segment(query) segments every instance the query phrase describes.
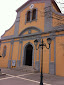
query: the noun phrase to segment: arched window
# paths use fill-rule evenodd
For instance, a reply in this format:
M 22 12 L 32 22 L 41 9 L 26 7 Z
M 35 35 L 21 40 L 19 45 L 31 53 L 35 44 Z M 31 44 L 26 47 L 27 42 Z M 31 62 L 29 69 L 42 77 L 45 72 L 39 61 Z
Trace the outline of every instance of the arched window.
M 32 20 L 36 19 L 36 9 L 33 9 L 32 14 Z
M 3 49 L 3 53 L 2 56 L 5 57 L 6 55 L 6 44 Z
M 28 11 L 27 14 L 27 21 L 30 21 L 30 11 Z

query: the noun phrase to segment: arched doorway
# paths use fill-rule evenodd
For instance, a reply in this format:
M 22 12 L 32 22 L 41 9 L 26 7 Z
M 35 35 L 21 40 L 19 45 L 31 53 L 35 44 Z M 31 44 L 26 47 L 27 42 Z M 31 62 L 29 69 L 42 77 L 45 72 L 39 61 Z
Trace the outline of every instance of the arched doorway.
M 28 44 L 25 48 L 25 65 L 32 66 L 32 56 L 33 48 L 31 44 Z

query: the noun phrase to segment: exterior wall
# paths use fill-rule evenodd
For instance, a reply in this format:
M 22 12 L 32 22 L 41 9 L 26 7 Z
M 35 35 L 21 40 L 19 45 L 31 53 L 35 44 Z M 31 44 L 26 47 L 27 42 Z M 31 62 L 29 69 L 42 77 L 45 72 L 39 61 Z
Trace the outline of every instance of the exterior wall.
M 48 48 L 48 45 L 46 39 L 47 38 L 49 37 L 52 38 L 51 46 L 50 49 L 46 49 L 46 47 L 43 48 L 43 72 L 46 73 L 54 74 L 62 76 L 64 76 L 64 67 L 63 69 L 64 61 L 64 52 L 63 52 L 64 50 L 64 31 L 58 32 L 55 31 L 56 33 L 53 32 L 55 26 L 56 29 L 56 27 L 64 24 L 63 19 L 64 19 L 64 15 L 60 14 L 58 10 L 58 8 L 56 8 L 54 4 L 52 4 L 53 9 L 57 12 L 50 12 L 51 17 L 52 15 L 51 20 L 48 16 L 47 18 L 47 15 L 50 16 L 47 14 L 45 13 L 46 16 L 44 18 L 44 11 L 47 9 L 43 10 L 45 9 L 43 8 L 47 8 L 49 7 L 47 6 L 51 6 L 50 1 L 49 4 L 45 1 L 47 3 L 34 3 L 34 8 L 38 9 L 37 10 L 37 19 L 33 21 L 29 22 L 24 21 L 26 20 L 26 14 L 28 10 L 32 10 L 29 7 L 29 6 L 20 12 L 20 10 L 19 10 L 15 24 L 8 30 L 5 33 L 2 37 L 3 37 L 0 43 L 1 43 L 1 47 L 0 51 L 2 56 L 2 54 L 4 45 L 6 45 L 7 46 L 6 55 L 3 59 L 3 57 L 0 58 L 0 67 L 12 67 L 12 61 L 15 60 L 16 62 L 16 66 L 20 66 L 24 65 L 23 63 L 25 62 L 24 58 L 25 50 L 25 46 L 29 44 L 30 43 L 33 47 L 32 65 L 32 66 L 34 66 L 32 67 L 40 71 L 41 67 L 41 62 L 42 52 L 41 47 L 37 50 L 35 49 L 34 42 L 35 39 L 38 39 L 39 42 L 38 45 L 41 44 L 41 40 L 43 39 L 47 46 Z M 17 28 L 15 29 L 15 33 L 21 34 L 19 35 L 15 35 L 14 33 L 14 28 Z M 25 29 L 29 27 L 33 27 L 30 31 L 30 28 L 26 30 Z M 11 38 L 11 41 L 10 39 L 8 40 L 3 40 L 7 38 Z M 37 33 L 41 33 L 40 35 L 37 35 Z M 35 36 L 31 36 L 32 33 Z M 18 30 L 18 25 L 19 27 L 19 33 Z M 48 8 L 47 10 L 48 11 L 50 11 Z M 51 29 L 51 33 L 50 31 L 49 29 Z M 24 35 L 28 35 L 27 37 Z M 32 31 L 29 33 L 27 32 Z M 10 35 L 14 35 L 15 36 L 12 36 Z M 23 34 L 20 33 L 22 32 Z M 5 36 L 10 36 L 8 37 Z M 20 13 L 20 17 L 19 15 Z M 62 34 L 63 36 L 61 36 Z M 17 40 L 16 38 L 17 36 Z M 38 28 L 40 29 L 37 29 Z M 42 29 L 42 32 L 41 31 Z
M 0 51 L 2 56 L 3 50 L 3 48 L 6 44 L 6 49 L 7 47 L 6 51 L 6 55 L 3 59 L 3 55 L 1 58 L 0 56 L 0 67 L 8 67 L 8 62 L 10 50 L 10 43 L 4 43 L 2 42 L 1 46 L 1 50 Z
M 19 42 L 14 42 L 13 47 L 12 59 L 12 60 L 16 60 L 16 65 L 17 63 L 18 52 L 19 46 Z
M 64 76 L 64 36 L 59 36 L 61 37 L 57 37 L 56 40 L 56 75 Z
M 37 8 L 37 20 L 35 21 L 29 22 L 25 24 L 25 22 L 26 18 L 25 20 L 26 15 L 24 14 L 26 14 L 29 9 L 30 11 L 30 8 L 28 7 L 20 13 L 20 18 L 19 29 L 19 33 L 17 34 L 20 34 L 24 29 L 28 27 L 33 26 L 40 28 L 42 31 L 43 33 L 44 29 L 44 17 L 40 17 L 42 16 L 42 12 L 44 14 L 44 8 L 45 4 L 43 3 L 36 3 L 35 5 L 34 3 L 34 8 Z M 44 15 L 43 15 L 43 16 L 44 16 Z
M 54 8 L 51 10 L 52 13 L 52 17 L 51 18 L 52 18 L 52 25 L 53 27 L 59 26 L 64 24 L 64 15 L 61 12 L 57 5 L 55 2 L 52 2 L 52 7 Z M 54 9 L 54 10 L 53 9 Z
M 45 73 L 49 73 L 49 49 L 45 49 L 47 48 L 45 46 L 43 49 L 43 72 Z M 47 46 L 48 48 L 47 40 L 48 39 L 43 39 Z M 40 57 L 41 57 L 41 56 L 40 55 Z
M 24 31 L 23 35 L 34 34 L 38 32 L 35 30 L 30 30 L 30 33 L 28 32 L 29 30 L 25 32 Z
M 44 64 L 43 65 L 43 72 L 45 73 L 49 73 L 49 49 L 46 49 L 44 46 L 44 49 L 43 54 L 44 52 L 43 57 L 44 61 L 43 59 L 44 63 L 43 61 Z M 41 51 L 39 51 L 41 48 L 37 50 L 35 49 L 35 45 L 34 48 L 34 53 L 33 58 L 34 56 L 33 62 L 34 60 L 33 65 L 33 67 L 36 68 L 37 66 L 36 67 L 37 63 L 38 62 L 40 61 L 40 66 L 38 67 L 41 67 L 41 58 L 42 54 L 41 56 Z M 24 52 L 25 48 L 24 50 L 26 44 L 29 42 L 33 44 L 34 46 L 34 40 L 28 40 L 21 42 L 24 44 L 21 45 L 20 43 L 19 52 L 18 60 L 20 60 L 21 47 L 22 45 L 22 49 L 21 62 L 21 67 L 23 64 L 24 60 L 23 56 L 24 58 Z M 44 42 L 46 42 L 48 48 L 48 45 L 46 39 L 45 37 Z M 40 44 L 40 41 L 39 42 Z M 39 54 L 39 52 L 40 52 L 40 53 Z
M 52 13 L 53 20 L 52 21 L 52 25 L 53 27 L 63 25 L 64 23 L 64 15 L 61 16 L 60 14 Z
M 33 30 L 32 29 L 31 33 L 37 33 L 37 31 Z
M 28 34 L 28 30 L 27 32 L 23 33 L 23 35 Z
M 12 51 L 13 45 L 10 45 L 10 51 L 9 60 L 11 60 L 12 53 L 13 49 Z
M 51 46 L 51 62 L 54 62 L 54 41 L 52 39 Z
M 1 36 L 3 37 L 7 36 L 14 35 L 14 31 L 15 25 L 13 25 L 9 30 L 5 31 L 5 33 Z
M 22 66 L 22 60 L 23 48 L 22 50 L 23 46 L 23 43 L 20 39 L 19 46 L 18 55 L 17 62 L 17 66 Z
M 60 31 L 62 32 L 56 32 L 56 35 L 59 35 L 64 34 L 64 31 Z
M 18 60 L 20 60 L 21 52 L 21 43 L 19 43 L 19 44 L 18 48 L 19 46 L 18 51 Z
M 56 39 L 53 35 L 51 38 L 52 40 L 51 45 L 49 49 L 49 73 L 55 75 L 56 75 Z

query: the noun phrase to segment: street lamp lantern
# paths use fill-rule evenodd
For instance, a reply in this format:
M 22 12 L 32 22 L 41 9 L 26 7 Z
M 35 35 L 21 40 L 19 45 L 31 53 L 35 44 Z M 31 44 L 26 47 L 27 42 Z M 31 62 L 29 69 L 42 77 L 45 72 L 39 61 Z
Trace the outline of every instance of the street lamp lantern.
M 51 44 L 51 40 L 52 42 L 51 38 L 47 38 L 47 43 L 50 44 Z
M 35 46 L 39 45 L 38 44 L 38 42 L 37 38 L 34 42 Z
M 41 74 L 40 85 L 43 85 L 43 69 L 42 71 L 43 67 L 43 46 L 45 46 L 48 50 L 50 48 L 51 40 L 52 42 L 51 38 L 47 38 L 47 42 L 49 45 L 49 47 L 47 47 L 43 40 L 43 38 L 41 44 L 40 43 L 38 47 L 41 47 L 42 48 L 42 52 L 41 63 Z M 38 49 L 37 48 L 38 42 L 37 38 L 34 42 L 34 44 L 36 48 L 37 51 Z
M 36 39 L 34 42 L 34 44 L 36 48 L 37 51 L 38 40 Z
M 49 45 L 49 49 L 50 47 L 50 46 L 52 39 L 51 38 L 47 38 L 47 42 Z

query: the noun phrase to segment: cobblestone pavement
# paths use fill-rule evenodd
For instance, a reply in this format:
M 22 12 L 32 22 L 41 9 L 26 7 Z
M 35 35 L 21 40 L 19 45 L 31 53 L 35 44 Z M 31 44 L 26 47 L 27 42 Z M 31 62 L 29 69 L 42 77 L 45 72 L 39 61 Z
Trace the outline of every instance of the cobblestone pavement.
M 1 69 L 2 73 L 6 73 L 6 75 L 0 76 L 0 85 L 39 85 L 40 83 L 40 73 L 33 73 L 18 71 L 10 69 L 2 68 Z M 44 85 L 64 85 L 64 77 L 61 77 L 53 75 L 48 74 L 44 74 L 44 78 L 43 76 L 44 80 L 43 78 Z

